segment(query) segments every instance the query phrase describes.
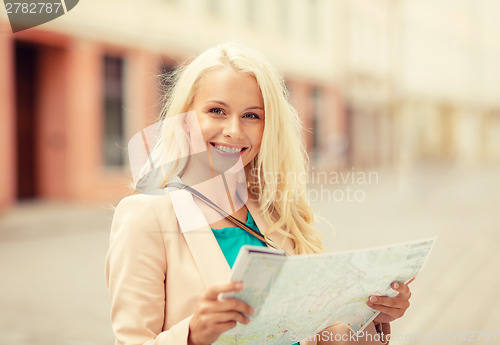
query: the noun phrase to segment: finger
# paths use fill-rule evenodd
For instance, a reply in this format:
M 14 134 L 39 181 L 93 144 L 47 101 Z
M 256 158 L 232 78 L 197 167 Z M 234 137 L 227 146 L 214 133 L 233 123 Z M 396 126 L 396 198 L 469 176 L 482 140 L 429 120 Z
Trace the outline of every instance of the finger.
M 369 307 L 381 312 L 383 314 L 389 315 L 390 317 L 394 319 L 399 318 L 403 316 L 407 309 L 407 308 L 400 309 L 398 308 L 393 308 L 382 305 L 374 305 Z
M 398 282 L 393 282 L 391 285 L 391 286 L 394 290 L 398 291 L 398 295 L 395 297 L 407 300 L 411 297 L 411 293 L 409 288 L 407 284 L 405 284 Z
M 235 311 L 246 315 L 250 315 L 254 314 L 254 310 L 250 305 L 243 301 L 233 298 L 226 299 L 222 299 L 215 302 L 209 304 L 208 307 L 210 308 L 209 312 L 220 312 Z
M 236 327 L 237 323 L 236 321 L 230 321 L 226 322 L 217 324 L 212 328 L 214 332 L 215 332 L 218 334 L 222 334 L 222 333 L 235 327 Z
M 217 340 L 222 333 L 233 328 L 237 325 L 237 321 L 229 321 L 215 324 L 204 323 L 202 329 L 199 333 L 198 339 L 205 339 L 204 342 L 199 343 L 212 343 Z
M 245 317 L 242 313 L 234 311 L 229 311 L 231 312 L 220 312 L 210 315 L 210 320 L 209 322 L 215 324 L 225 323 L 235 321 L 233 322 L 238 322 L 243 324 L 247 324 L 250 322 L 249 318 Z M 207 322 L 208 324 L 208 319 L 207 318 Z
M 405 299 L 401 299 L 396 297 L 392 297 L 370 296 L 369 300 L 367 301 L 367 305 L 373 308 L 375 307 L 373 306 L 383 306 L 391 308 L 401 309 L 405 309 L 409 307 L 409 301 Z
M 213 300 L 217 300 L 219 294 L 225 292 L 239 291 L 239 290 L 243 289 L 243 283 L 241 282 L 229 282 L 222 284 L 214 285 L 208 288 L 204 295 L 205 300 L 206 299 Z

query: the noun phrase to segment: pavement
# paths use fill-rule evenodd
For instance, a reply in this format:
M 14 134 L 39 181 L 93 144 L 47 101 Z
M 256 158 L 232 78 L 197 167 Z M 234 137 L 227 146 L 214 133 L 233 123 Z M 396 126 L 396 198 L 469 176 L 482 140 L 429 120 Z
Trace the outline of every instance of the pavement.
M 354 169 L 341 173 L 315 174 L 310 185 L 310 199 L 316 215 L 316 225 L 323 232 L 325 247 L 329 250 L 341 250 L 383 245 L 438 235 L 437 242 L 423 271 L 411 285 L 412 294 L 411 305 L 404 317 L 394 322 L 392 344 L 500 344 L 500 304 L 495 297 L 500 290 L 500 278 L 497 270 L 500 263 L 500 166 L 471 166 L 459 168 L 441 165 L 428 165 L 415 168 L 360 171 Z M 103 206 L 47 202 L 22 203 L 0 215 L 0 344 L 17 345 L 112 345 L 114 340 L 109 321 L 110 303 L 104 277 L 104 262 L 109 239 L 109 229 L 113 213 L 112 206 Z

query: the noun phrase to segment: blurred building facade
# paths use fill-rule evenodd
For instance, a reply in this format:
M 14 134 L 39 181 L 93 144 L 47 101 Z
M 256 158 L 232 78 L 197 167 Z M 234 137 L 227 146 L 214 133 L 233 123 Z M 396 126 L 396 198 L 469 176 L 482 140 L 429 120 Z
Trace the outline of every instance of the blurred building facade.
M 328 3 L 312 2 L 224 0 L 186 1 L 180 0 L 150 0 L 139 3 L 129 0 L 81 1 L 77 7 L 62 17 L 38 27 L 12 34 L 5 13 L 1 19 L 1 36 L 0 84 L 2 88 L 1 157 L 6 164 L 1 168 L 0 182 L 2 193 L 0 208 L 26 198 L 35 198 L 111 202 L 131 192 L 126 146 L 133 134 L 157 120 L 160 104 L 159 75 L 210 47 L 227 40 L 243 42 L 263 52 L 284 75 L 294 103 L 301 115 L 306 129 L 304 133 L 309 151 L 313 152 L 318 144 L 313 133 L 317 132 L 319 111 L 328 113 L 329 128 L 340 128 L 343 117 L 338 103 L 340 98 L 332 76 L 331 28 L 326 14 L 332 12 Z
M 350 164 L 360 166 L 401 165 L 409 166 L 423 160 L 445 161 L 457 164 L 473 164 L 483 161 L 500 161 L 499 125 L 500 119 L 500 62 L 500 3 L 490 0 L 471 1 L 467 0 L 450 1 L 446 0 L 406 0 L 402 1 L 384 0 L 353 0 L 336 2 L 339 6 L 336 30 L 340 34 L 336 41 L 342 48 L 334 63 L 341 63 L 342 74 L 339 81 L 345 103 L 347 129 L 346 133 L 349 141 L 347 156 Z
M 139 2 L 128 0 L 86 0 L 62 17 L 38 27 L 12 34 L 4 11 L 0 17 L 0 160 L 0 209 L 26 198 L 39 198 L 113 202 L 130 192 L 126 145 L 131 136 L 157 119 L 160 103 L 159 75 L 209 47 L 228 40 L 241 42 L 260 50 L 282 73 L 304 124 L 304 135 L 312 160 L 318 169 L 339 169 L 350 166 L 372 167 L 415 163 L 425 158 L 467 163 L 485 160 L 500 161 L 500 78 L 499 5 L 493 0 L 470 1 L 464 0 L 411 0 L 150 0 Z

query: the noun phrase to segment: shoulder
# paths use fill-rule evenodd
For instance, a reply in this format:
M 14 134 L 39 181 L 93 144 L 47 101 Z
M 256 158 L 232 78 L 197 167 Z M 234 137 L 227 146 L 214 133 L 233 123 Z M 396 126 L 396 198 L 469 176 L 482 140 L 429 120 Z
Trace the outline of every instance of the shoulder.
M 155 194 L 137 194 L 131 195 L 126 197 L 121 200 L 116 208 L 116 212 L 117 211 L 124 208 L 130 208 L 140 210 L 149 209 L 154 210 L 158 210 L 168 208 L 172 208 L 172 203 L 168 193 L 162 189 L 161 193 Z
M 125 197 L 119 203 L 115 210 L 115 213 L 113 219 L 113 227 L 120 225 L 128 225 L 127 227 L 139 228 L 148 227 L 162 227 L 162 225 L 167 219 L 176 220 L 170 197 L 166 191 L 162 191 L 162 194 L 137 194 Z

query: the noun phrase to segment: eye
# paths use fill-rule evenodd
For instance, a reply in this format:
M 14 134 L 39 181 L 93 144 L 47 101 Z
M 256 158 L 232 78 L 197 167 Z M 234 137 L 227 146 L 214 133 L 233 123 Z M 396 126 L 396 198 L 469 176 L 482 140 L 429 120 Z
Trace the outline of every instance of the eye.
M 212 108 L 208 111 L 211 113 L 222 115 L 224 115 L 224 113 L 223 109 L 219 108 Z
M 252 119 L 260 119 L 260 116 L 258 114 L 254 113 L 248 113 L 244 114 L 244 117 Z

